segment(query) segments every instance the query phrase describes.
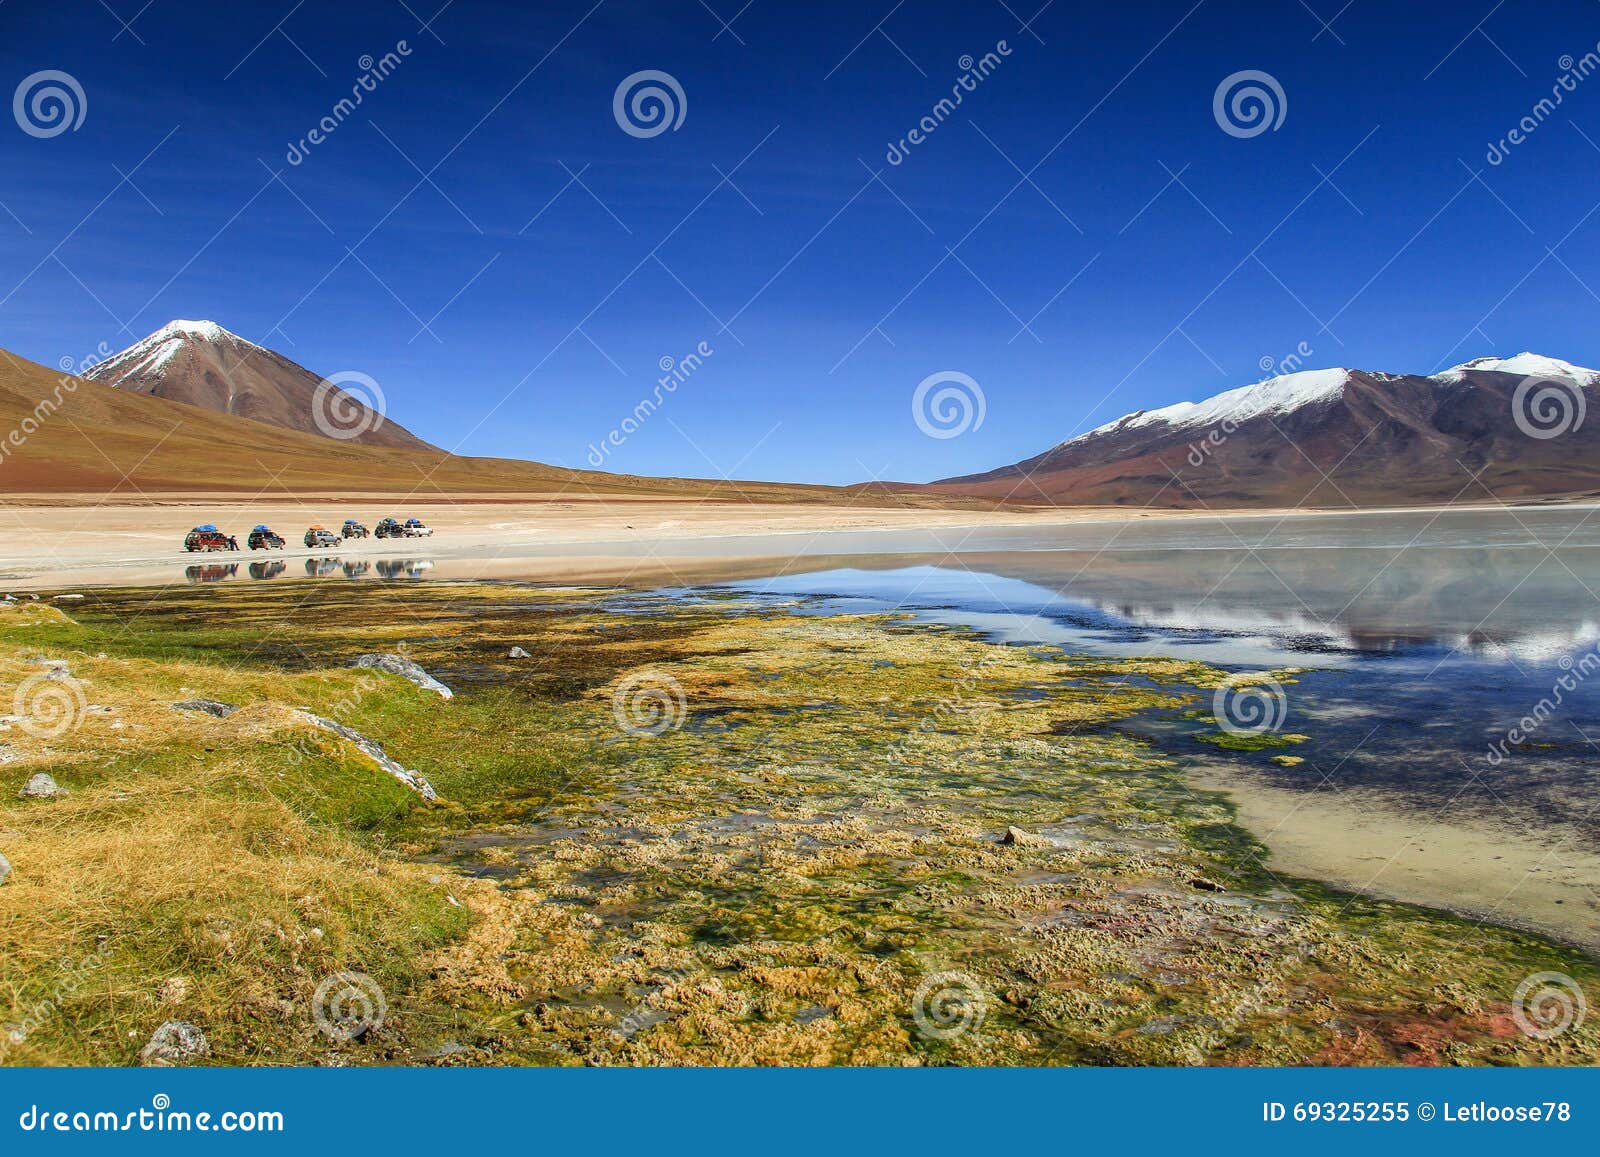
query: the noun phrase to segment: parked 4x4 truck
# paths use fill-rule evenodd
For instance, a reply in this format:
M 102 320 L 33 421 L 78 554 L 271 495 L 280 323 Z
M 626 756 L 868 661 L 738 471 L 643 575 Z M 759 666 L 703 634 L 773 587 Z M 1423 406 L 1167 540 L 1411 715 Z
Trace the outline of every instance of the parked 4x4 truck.
M 264 549 L 283 549 L 286 541 L 264 525 L 256 525 L 247 536 L 247 545 L 251 550 Z
M 192 529 L 185 538 L 184 545 L 186 551 L 195 552 L 225 551 L 230 549 L 230 538 L 213 525 L 206 524 Z
M 375 532 L 377 538 L 415 538 L 432 536 L 434 530 L 415 518 L 409 519 L 403 524 L 397 519 L 392 517 L 381 520 L 377 525 Z

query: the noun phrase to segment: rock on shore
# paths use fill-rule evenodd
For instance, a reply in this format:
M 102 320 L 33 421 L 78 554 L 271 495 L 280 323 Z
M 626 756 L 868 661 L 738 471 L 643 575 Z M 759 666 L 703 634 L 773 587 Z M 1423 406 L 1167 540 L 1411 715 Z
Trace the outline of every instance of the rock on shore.
M 376 669 L 399 676 L 424 689 L 436 692 L 441 698 L 448 699 L 453 697 L 452 690 L 429 674 L 415 662 L 398 655 L 370 653 L 361 655 L 353 662 L 355 667 Z

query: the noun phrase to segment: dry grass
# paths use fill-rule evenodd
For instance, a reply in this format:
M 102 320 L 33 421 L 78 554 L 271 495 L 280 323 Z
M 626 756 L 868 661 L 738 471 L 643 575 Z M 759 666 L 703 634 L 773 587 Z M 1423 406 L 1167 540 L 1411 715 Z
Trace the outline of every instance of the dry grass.
M 82 701 L 80 723 L 58 736 L 35 736 L 14 724 L 0 735 L 10 760 L 0 774 L 0 848 L 15 867 L 0 896 L 0 1018 L 12 1026 L 0 1045 L 12 1064 L 129 1063 L 160 1022 L 180 1018 L 203 1026 L 216 1058 L 234 1062 L 305 1062 L 327 1056 L 331 1046 L 315 1029 L 308 1002 L 322 978 L 345 969 L 373 974 L 395 1004 L 426 977 L 428 953 L 465 932 L 469 911 L 448 898 L 459 883 L 358 837 L 361 828 L 414 807 L 416 798 L 335 737 L 309 729 L 284 703 L 325 704 L 355 690 L 356 673 L 329 672 L 284 679 L 193 663 L 111 659 L 50 648 L 49 658 L 69 661 Z M 33 647 L 0 647 L 0 685 L 74 695 L 74 683 L 41 681 Z M 169 707 L 186 692 L 252 705 L 223 721 Z M 63 617 L 46 607 L 0 611 L 7 638 L 27 637 L 27 624 L 58 625 Z M 17 793 L 28 775 L 47 770 L 72 794 L 53 800 L 20 800 Z M 386 1029 L 391 1049 L 409 1048 L 412 1029 L 428 1028 L 425 1015 L 392 1017 Z M 409 694 L 409 684 L 385 680 L 366 694 Z M 264 703 L 269 682 L 281 699 Z
M 0 767 L 0 846 L 16 870 L 0 891 L 0 1020 L 40 1022 L 8 1056 L 27 1063 L 128 1063 L 163 1020 L 192 1020 L 211 1037 L 211 1063 L 970 1064 L 1594 1063 L 1600 1031 L 1593 1021 L 1547 1043 L 1518 1032 L 1511 999 L 1524 976 L 1557 967 L 1593 993 L 1597 972 L 1581 955 L 1533 936 L 1269 877 L 1221 796 L 1191 790 L 1159 749 L 1103 726 L 1140 711 L 1182 712 L 1219 673 L 1191 663 L 1077 658 L 1046 648 L 1003 647 L 887 616 L 815 616 L 738 600 L 712 603 L 471 584 L 288 584 L 244 591 L 101 592 L 79 604 L 80 628 L 49 607 L 0 608 L 0 687 L 41 680 L 38 654 L 68 662 L 84 693 L 79 726 L 53 738 L 0 730 L 15 761 Z M 384 1026 L 350 1045 L 319 1036 L 310 1006 L 318 982 L 344 970 L 371 974 L 389 1001 Z M 303 726 L 294 705 L 341 717 L 429 776 L 447 802 L 430 808 L 339 740 Z M 954 971 L 980 995 L 986 1021 L 950 1040 L 918 1030 L 920 986 Z M 681 724 L 651 737 L 618 733 L 616 692 L 642 674 L 684 695 Z M 403 648 L 459 691 L 449 704 L 396 678 L 344 667 L 359 650 Z M 16 801 L 27 774 L 49 768 L 73 794 L 62 801 Z M 172 701 L 197 695 L 245 705 L 227 720 L 172 712 Z M 1006 846 L 998 837 L 1011 824 L 1052 838 Z M 508 659 L 512 639 L 534 657 Z

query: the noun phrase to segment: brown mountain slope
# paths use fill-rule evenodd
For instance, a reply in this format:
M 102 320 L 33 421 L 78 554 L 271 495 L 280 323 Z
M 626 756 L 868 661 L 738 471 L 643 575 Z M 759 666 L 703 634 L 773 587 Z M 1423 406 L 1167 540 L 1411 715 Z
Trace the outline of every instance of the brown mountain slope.
M 538 496 L 565 493 L 578 496 L 707 498 L 722 501 L 777 503 L 848 503 L 852 496 L 836 487 L 651 478 L 567 469 L 518 460 L 452 456 L 438 449 L 406 450 L 344 442 L 110 387 L 50 369 L 0 350 L 0 495 L 86 493 L 137 499 L 142 494 L 242 493 L 302 493 Z M 938 495 L 885 496 L 877 505 L 948 507 L 951 501 Z M 955 500 L 957 505 L 988 508 L 991 502 Z
M 375 445 L 415 450 L 436 449 L 385 416 L 368 378 L 343 384 L 336 373 L 331 384 L 284 356 L 242 338 L 211 322 L 174 320 L 136 344 L 87 369 L 85 376 L 125 391 L 142 393 L 303 432 Z
M 1584 422 L 1589 411 L 1600 409 L 1600 372 L 1525 353 L 1513 359 L 1480 359 L 1430 377 L 1336 369 L 1289 374 L 1196 402 L 1130 414 L 1024 461 L 997 470 L 932 483 L 941 490 L 1020 502 L 1201 508 L 1292 506 L 1351 507 L 1569 497 L 1600 494 L 1600 416 Z

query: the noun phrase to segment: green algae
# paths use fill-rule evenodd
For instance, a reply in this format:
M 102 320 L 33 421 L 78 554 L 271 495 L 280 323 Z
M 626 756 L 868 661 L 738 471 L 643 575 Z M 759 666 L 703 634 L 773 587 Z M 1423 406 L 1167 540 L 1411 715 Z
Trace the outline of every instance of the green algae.
M 1278 733 L 1269 731 L 1258 733 L 1235 733 L 1219 730 L 1195 735 L 1194 740 L 1230 751 L 1256 751 L 1287 747 L 1306 742 L 1311 737 L 1296 733 Z
M 321 746 L 278 783 L 319 824 L 485 884 L 498 899 L 481 905 L 444 981 L 413 979 L 391 999 L 411 1012 L 410 1060 L 425 1054 L 424 1026 L 466 1037 L 476 1060 L 545 1063 L 1030 1064 L 1561 1063 L 1600 1057 L 1593 1025 L 1541 1042 L 1515 1030 L 1511 996 L 1524 976 L 1556 967 L 1593 986 L 1594 966 L 1539 938 L 1279 878 L 1220 793 L 1192 790 L 1171 758 L 1115 726 L 1145 712 L 1182 716 L 1226 673 L 1175 660 L 1118 660 L 986 643 L 972 631 L 912 624 L 903 616 L 810 614 L 733 595 L 705 601 L 473 584 L 288 584 L 232 591 L 96 592 L 73 627 L 44 625 L 30 642 L 224 667 L 263 701 L 330 708 L 356 676 L 338 668 L 361 651 L 402 650 L 459 691 L 448 705 L 396 681 L 364 696 L 341 718 L 429 777 L 446 802 L 430 809 L 384 785 L 371 807 L 321 802 L 319 773 L 337 754 Z M 624 728 L 639 694 L 661 710 L 644 730 Z M 254 740 L 270 763 L 282 739 Z

